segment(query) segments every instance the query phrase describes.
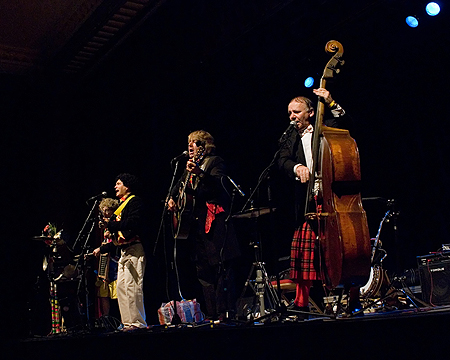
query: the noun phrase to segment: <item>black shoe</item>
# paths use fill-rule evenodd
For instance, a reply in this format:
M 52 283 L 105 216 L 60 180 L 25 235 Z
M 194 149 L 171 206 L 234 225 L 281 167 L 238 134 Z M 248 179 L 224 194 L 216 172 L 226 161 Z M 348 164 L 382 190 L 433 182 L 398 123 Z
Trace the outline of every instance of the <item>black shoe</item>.
M 291 314 L 296 316 L 298 321 L 302 321 L 308 319 L 309 319 L 309 314 L 310 310 L 308 306 L 302 307 L 295 305 L 297 304 L 291 303 L 287 308 L 288 312 L 291 312 Z
M 287 308 L 288 310 L 301 311 L 308 312 L 310 311 L 308 306 L 301 307 L 296 305 L 297 304 L 294 303 L 290 304 Z

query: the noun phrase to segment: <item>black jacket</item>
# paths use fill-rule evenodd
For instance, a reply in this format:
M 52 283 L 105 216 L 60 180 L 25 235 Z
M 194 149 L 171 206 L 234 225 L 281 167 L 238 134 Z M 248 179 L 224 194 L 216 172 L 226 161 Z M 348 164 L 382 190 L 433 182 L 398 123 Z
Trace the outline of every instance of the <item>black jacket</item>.
M 293 168 L 297 164 L 307 165 L 300 134 L 295 129 L 281 146 L 277 163 L 279 169 L 289 178 L 295 181 L 294 185 L 295 207 L 295 220 L 298 225 L 302 222 L 306 203 L 306 195 L 308 187 L 308 183 L 302 183 L 294 178 L 296 178 Z M 347 115 L 342 116 L 329 119 L 323 121 L 324 126 L 337 128 L 350 129 L 352 122 L 351 118 Z
M 203 175 L 199 179 L 197 175 L 193 177 L 197 184 L 196 189 L 187 189 L 186 192 L 190 191 L 195 198 L 195 204 L 193 212 L 193 219 L 188 237 L 195 242 L 194 251 L 194 257 L 198 260 L 199 258 L 208 259 L 209 264 L 215 264 L 222 260 L 228 260 L 236 257 L 240 255 L 239 246 L 231 222 L 225 222 L 230 210 L 230 197 L 224 187 L 224 184 L 228 184 L 226 177 L 226 169 L 224 160 L 218 156 L 213 155 L 205 158 L 200 166 L 203 170 Z M 225 211 L 217 215 L 208 234 L 205 233 L 205 225 L 207 213 L 207 203 L 220 205 Z M 174 188 L 171 192 L 172 198 L 177 198 L 182 182 L 186 179 L 187 171 L 185 171 Z
M 141 198 L 135 196 L 128 202 L 122 211 L 120 221 L 115 221 L 116 217 L 117 216 L 113 215 L 107 225 L 107 229 L 112 233 L 117 235 L 118 231 L 121 231 L 122 235 L 124 236 L 126 241 L 129 241 L 135 237 L 142 234 L 143 212 L 143 202 Z M 109 243 L 101 246 L 101 253 L 104 253 L 110 251 L 114 245 L 113 243 Z

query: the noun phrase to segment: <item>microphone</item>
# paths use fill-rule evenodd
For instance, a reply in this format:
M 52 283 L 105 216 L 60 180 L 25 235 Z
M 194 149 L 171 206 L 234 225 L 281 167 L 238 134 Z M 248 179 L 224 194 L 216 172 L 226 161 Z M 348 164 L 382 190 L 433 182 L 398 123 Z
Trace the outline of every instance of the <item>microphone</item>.
M 181 159 L 188 157 L 188 151 L 185 150 L 184 152 L 177 156 L 172 159 L 171 162 L 178 161 Z
M 244 197 L 245 195 L 238 185 L 228 176 L 227 175 L 228 180 L 232 183 L 236 190 L 239 192 L 240 196 Z
M 280 143 L 284 141 L 287 135 L 291 133 L 294 128 L 296 124 L 296 122 L 294 121 L 290 121 L 290 123 L 288 127 L 284 132 L 280 138 L 278 142 Z
M 92 197 L 85 201 L 88 202 L 92 200 L 94 200 L 105 197 L 107 196 L 107 192 L 103 191 L 105 192 L 103 192 L 100 194 L 96 195 Z

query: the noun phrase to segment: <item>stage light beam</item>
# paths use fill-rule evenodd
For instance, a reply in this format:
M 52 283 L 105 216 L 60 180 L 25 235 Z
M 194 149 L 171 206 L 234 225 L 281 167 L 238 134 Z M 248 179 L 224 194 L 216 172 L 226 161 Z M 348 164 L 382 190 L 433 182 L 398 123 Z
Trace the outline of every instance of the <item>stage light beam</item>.
M 431 16 L 435 16 L 439 14 L 440 10 L 440 6 L 436 3 L 435 2 L 431 2 L 426 5 L 426 10 L 427 14 Z
M 407 25 L 413 28 L 417 27 L 419 24 L 418 19 L 416 17 L 412 16 L 408 16 L 406 19 L 406 21 Z
M 313 77 L 309 77 L 305 80 L 304 85 L 305 87 L 309 88 L 313 86 L 314 82 L 314 78 Z

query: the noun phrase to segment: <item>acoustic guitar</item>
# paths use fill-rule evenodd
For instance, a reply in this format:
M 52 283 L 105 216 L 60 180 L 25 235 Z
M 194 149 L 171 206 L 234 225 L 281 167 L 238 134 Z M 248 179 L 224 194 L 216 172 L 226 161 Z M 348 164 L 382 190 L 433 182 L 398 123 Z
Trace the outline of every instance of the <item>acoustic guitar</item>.
M 177 199 L 177 208 L 172 214 L 172 228 L 174 239 L 188 239 L 190 228 L 192 220 L 195 203 L 195 197 L 193 193 L 195 189 L 193 174 L 189 172 L 187 172 L 186 176 L 181 184 L 180 190 Z M 198 166 L 204 158 L 205 148 L 200 145 L 192 161 Z

